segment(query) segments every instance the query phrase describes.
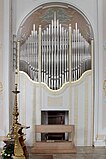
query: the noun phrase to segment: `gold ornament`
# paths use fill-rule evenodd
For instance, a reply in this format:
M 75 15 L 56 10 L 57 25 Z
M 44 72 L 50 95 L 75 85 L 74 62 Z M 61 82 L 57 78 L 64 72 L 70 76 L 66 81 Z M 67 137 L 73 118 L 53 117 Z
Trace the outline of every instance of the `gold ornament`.
M 3 90 L 3 86 L 1 81 L 0 84 L 0 94 Z
M 103 87 L 105 95 L 106 97 L 106 80 L 104 80 Z
M 15 140 L 14 147 L 14 159 L 21 159 L 19 158 L 24 159 L 25 159 L 24 152 L 19 140 L 20 136 L 20 134 L 18 133 L 20 129 L 20 125 L 16 124 L 14 126 L 14 142 Z

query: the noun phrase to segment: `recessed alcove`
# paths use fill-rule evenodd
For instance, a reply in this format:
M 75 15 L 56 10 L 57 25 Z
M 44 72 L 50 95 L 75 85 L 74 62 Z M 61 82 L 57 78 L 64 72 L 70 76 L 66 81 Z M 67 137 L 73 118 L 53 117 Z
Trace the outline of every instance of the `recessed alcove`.
M 68 138 L 66 132 L 68 131 L 62 131 L 63 135 L 59 134 L 56 137 L 56 134 L 49 134 L 53 132 L 61 133 L 55 130 L 56 128 L 68 126 L 75 126 L 75 145 L 92 145 L 92 136 L 91 132 L 93 132 L 93 89 L 93 74 L 94 70 L 93 66 L 94 48 L 94 37 L 92 27 L 89 21 L 85 15 L 78 9 L 73 6 L 67 4 L 61 3 L 48 3 L 41 6 L 42 7 L 34 9 L 23 21 L 19 28 L 17 37 L 20 42 L 20 47 L 19 58 L 19 83 L 21 94 L 20 101 L 20 105 L 25 105 L 26 108 L 20 108 L 23 116 L 23 109 L 26 111 L 25 117 L 22 118 L 24 121 L 33 126 L 28 133 L 29 140 L 31 134 L 36 137 L 32 140 L 38 141 L 45 140 L 67 140 Z M 31 114 L 30 119 L 26 117 L 30 113 Z M 53 128 L 53 131 L 50 129 Z M 34 130 L 34 126 L 36 126 Z M 45 129 L 48 128 L 49 130 Z
M 68 123 L 68 113 L 70 112 L 66 111 L 42 111 L 41 114 L 41 124 L 44 125 L 67 125 Z M 68 133 L 50 133 L 46 134 L 42 133 L 42 140 L 67 140 L 68 135 L 66 134 Z

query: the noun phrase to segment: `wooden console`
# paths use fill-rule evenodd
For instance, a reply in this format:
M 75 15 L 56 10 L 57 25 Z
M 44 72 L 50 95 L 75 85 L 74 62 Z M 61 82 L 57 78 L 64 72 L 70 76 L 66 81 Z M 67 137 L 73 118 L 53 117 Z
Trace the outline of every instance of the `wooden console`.
M 32 149 L 32 153 L 45 154 L 45 153 L 49 154 L 58 153 L 76 153 L 76 148 L 74 142 L 74 138 L 75 132 L 74 134 L 75 130 L 74 132 L 75 128 L 74 125 L 36 125 L 35 128 L 35 133 L 46 133 L 44 134 L 53 133 L 57 133 L 55 134 L 62 133 L 68 133 L 68 138 L 67 142 L 66 140 L 56 140 L 58 141 L 53 140 L 39 141 L 35 141 L 35 143 Z

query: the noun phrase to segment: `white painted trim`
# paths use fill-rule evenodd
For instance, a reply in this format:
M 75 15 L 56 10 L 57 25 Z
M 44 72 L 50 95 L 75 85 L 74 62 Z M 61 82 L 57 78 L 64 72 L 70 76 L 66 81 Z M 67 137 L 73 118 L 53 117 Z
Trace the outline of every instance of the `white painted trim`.
M 103 18 L 102 20 L 103 14 L 103 1 L 97 0 L 97 42 L 96 40 L 97 46 L 96 44 L 97 48 L 97 53 L 95 49 L 95 106 L 94 113 L 95 111 L 94 116 L 94 142 L 95 146 L 98 142 L 100 145 L 100 142 L 96 141 L 96 138 L 99 133 L 100 135 L 100 131 L 102 128 L 102 99 L 103 85 L 103 81 L 102 83 L 103 79 Z
M 65 89 L 66 91 L 66 87 L 67 89 L 70 85 L 71 84 L 73 86 L 81 84 L 86 78 L 92 74 L 92 70 L 87 70 L 87 71 L 83 73 L 81 77 L 77 80 L 73 82 L 74 81 L 70 82 L 67 82 L 63 84 L 61 88 L 57 90 L 53 90 L 49 88 L 47 84 L 43 82 L 40 83 L 40 82 L 33 81 L 28 75 L 28 74 L 22 71 L 19 71 L 19 74 L 23 74 L 27 77 L 25 78 L 29 78 L 28 79 L 31 83 L 35 83 L 39 88 L 39 82 L 41 85 L 41 87 L 45 88 L 47 92 L 48 91 L 50 94 L 54 95 L 53 94 L 57 95 L 55 94 L 60 94 L 64 92 Z

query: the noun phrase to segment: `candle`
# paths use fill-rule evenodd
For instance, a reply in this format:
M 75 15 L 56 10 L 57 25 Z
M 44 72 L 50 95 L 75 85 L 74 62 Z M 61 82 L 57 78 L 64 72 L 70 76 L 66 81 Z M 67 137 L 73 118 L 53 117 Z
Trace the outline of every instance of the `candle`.
M 15 84 L 18 84 L 18 70 L 16 68 L 15 73 Z

